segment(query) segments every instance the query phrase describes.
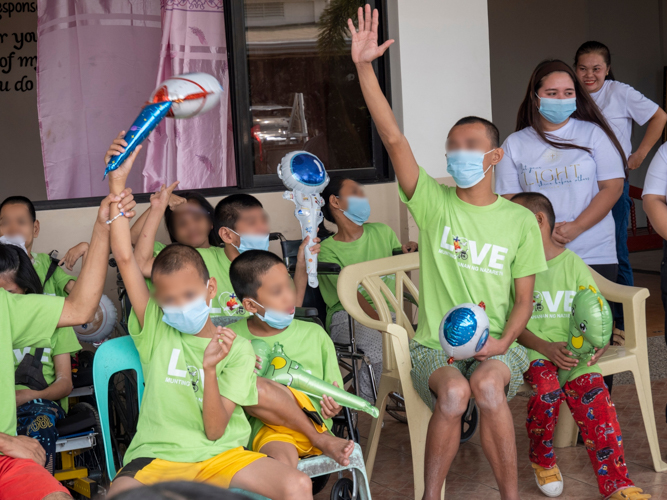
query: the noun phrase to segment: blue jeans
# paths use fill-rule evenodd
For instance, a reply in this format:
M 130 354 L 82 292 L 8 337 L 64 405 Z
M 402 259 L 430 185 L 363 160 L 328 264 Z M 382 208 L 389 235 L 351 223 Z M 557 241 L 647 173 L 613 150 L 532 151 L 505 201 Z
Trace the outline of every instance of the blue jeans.
M 628 234 L 628 220 L 632 203 L 629 193 L 629 183 L 627 179 L 624 182 L 623 193 L 612 209 L 612 213 L 615 223 L 616 248 L 618 263 L 618 274 L 616 282 L 622 285 L 633 286 L 634 282 L 631 265 L 629 259 L 629 253 L 627 244 Z M 624 331 L 624 323 L 621 305 L 613 307 L 614 318 L 617 328 Z

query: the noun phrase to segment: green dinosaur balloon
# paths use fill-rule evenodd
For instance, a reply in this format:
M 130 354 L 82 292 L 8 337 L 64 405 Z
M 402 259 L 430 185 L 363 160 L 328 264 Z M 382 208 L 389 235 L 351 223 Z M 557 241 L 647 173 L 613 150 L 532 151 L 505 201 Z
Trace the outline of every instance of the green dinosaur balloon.
M 562 387 L 580 368 L 585 367 L 595 352 L 595 348 L 601 349 L 609 343 L 611 337 L 613 320 L 610 307 L 606 300 L 592 285 L 588 287 L 580 287 L 573 299 L 569 327 L 569 340 L 566 348 L 573 353 L 572 357 L 580 359 L 578 365 L 570 371 L 559 369 L 559 382 Z
M 256 338 L 251 343 L 255 352 L 261 359 L 261 368 L 258 375 L 300 391 L 311 397 L 321 400 L 323 395 L 331 397 L 340 405 L 353 409 L 366 412 L 375 418 L 379 417 L 379 410 L 367 401 L 344 390 L 315 377 L 303 369 L 297 362 L 293 361 L 284 353 L 282 344 L 276 342 L 271 350 L 265 341 Z

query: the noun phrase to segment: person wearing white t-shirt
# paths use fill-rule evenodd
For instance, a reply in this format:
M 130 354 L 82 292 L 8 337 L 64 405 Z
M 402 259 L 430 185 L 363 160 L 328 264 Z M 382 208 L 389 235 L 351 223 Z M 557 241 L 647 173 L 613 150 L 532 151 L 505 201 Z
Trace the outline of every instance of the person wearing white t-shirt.
M 630 86 L 615 80 L 611 68 L 610 51 L 606 45 L 595 41 L 588 41 L 581 45 L 575 54 L 574 67 L 578 78 L 584 89 L 588 91 L 602 112 L 622 146 L 630 170 L 637 169 L 660 137 L 667 121 L 667 114 L 658 105 Z M 628 219 L 632 202 L 629 195 L 629 183 L 626 177 L 622 196 L 612 209 L 616 232 L 616 246 L 618 261 L 618 274 L 617 283 L 630 286 L 634 284 L 627 243 L 628 233 Z M 633 154 L 631 141 L 633 121 L 640 126 L 647 124 L 647 129 L 637 150 Z M 622 307 L 614 307 L 615 334 L 624 335 L 617 330 L 624 330 Z
M 660 236 L 667 240 L 667 144 L 666 142 L 658 150 L 654 156 L 649 166 L 645 179 L 642 197 L 643 207 L 653 227 Z M 664 264 L 667 259 L 667 241 L 663 242 L 663 260 L 661 266 L 661 288 L 663 306 L 667 312 L 667 270 Z M 665 319 L 665 339 L 667 343 L 667 316 Z
M 548 197 L 554 208 L 557 221 L 553 236 L 555 242 L 568 248 L 604 277 L 615 283 L 618 271 L 614 220 L 610 211 L 621 195 L 627 162 L 620 143 L 590 96 L 582 87 L 570 66 L 559 60 L 547 60 L 539 64 L 532 74 L 526 95 L 519 109 L 517 120 L 517 130 L 506 139 L 502 147 L 506 154 L 496 167 L 496 192 L 509 199 L 518 192 L 539 192 Z M 606 376 L 605 381 L 611 393 L 614 377 Z

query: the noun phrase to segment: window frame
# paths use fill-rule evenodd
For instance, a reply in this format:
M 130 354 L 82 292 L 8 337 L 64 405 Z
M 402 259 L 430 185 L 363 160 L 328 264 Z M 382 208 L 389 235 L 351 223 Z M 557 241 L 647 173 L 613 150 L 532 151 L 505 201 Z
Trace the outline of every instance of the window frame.
M 208 197 L 225 196 L 236 193 L 256 193 L 279 192 L 285 189 L 277 174 L 254 175 L 254 160 L 252 138 L 250 134 L 252 124 L 246 38 L 245 13 L 244 2 L 237 0 L 224 0 L 225 23 L 229 74 L 229 90 L 231 97 L 231 105 L 237 185 L 217 188 L 190 189 Z M 328 170 L 330 177 L 334 178 L 347 177 L 364 184 L 393 182 L 395 177 L 393 168 L 377 131 L 375 124 L 371 119 L 371 142 L 372 166 L 362 168 Z M 99 205 L 103 197 L 95 197 L 34 201 L 36 211 L 82 208 Z M 380 86 L 391 104 L 391 84 L 389 54 L 387 52 L 373 64 Z M 372 8 L 378 8 L 380 12 L 379 40 L 385 40 L 387 28 L 387 0 L 367 0 Z M 137 203 L 149 202 L 151 193 L 134 194 Z

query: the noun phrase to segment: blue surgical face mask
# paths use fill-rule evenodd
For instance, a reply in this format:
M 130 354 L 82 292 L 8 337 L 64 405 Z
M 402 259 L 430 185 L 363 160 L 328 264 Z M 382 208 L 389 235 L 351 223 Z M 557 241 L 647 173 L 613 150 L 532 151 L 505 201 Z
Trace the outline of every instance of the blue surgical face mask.
M 255 314 L 259 319 L 263 321 L 273 328 L 282 330 L 288 327 L 292 322 L 294 317 L 294 313 L 290 314 L 266 308 L 254 300 L 250 299 L 256 304 L 264 309 L 265 312 L 264 317 L 258 313 Z
M 234 245 L 240 253 L 250 250 L 261 250 L 268 251 L 269 247 L 269 234 L 262 235 L 244 234 L 240 234 L 230 228 L 229 229 L 240 237 L 240 244 L 238 247 Z
M 210 314 L 211 306 L 206 304 L 206 296 L 204 295 L 182 306 L 168 306 L 162 307 L 163 313 L 162 321 L 176 329 L 182 333 L 192 335 L 196 335 L 203 329 Z
M 483 167 L 484 156 L 495 150 L 495 148 L 485 153 L 474 150 L 456 150 L 447 153 L 447 171 L 453 178 L 457 186 L 464 189 L 472 187 L 483 180 L 488 169 L 485 171 Z
M 368 220 L 371 211 L 369 202 L 367 198 L 354 196 L 348 196 L 347 199 L 348 206 L 347 210 L 341 210 L 347 218 L 357 225 L 361 226 Z
M 541 97 L 537 96 L 540 100 L 539 112 L 545 119 L 554 124 L 559 124 L 568 119 L 577 108 L 576 102 L 576 98 L 560 99 Z

